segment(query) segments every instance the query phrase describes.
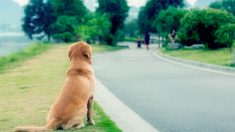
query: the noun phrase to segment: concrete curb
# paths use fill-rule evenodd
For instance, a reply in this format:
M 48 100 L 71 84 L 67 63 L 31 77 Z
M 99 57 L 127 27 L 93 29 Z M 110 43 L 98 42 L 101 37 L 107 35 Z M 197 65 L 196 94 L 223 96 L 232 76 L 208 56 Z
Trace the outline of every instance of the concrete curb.
M 203 63 L 195 61 L 183 59 L 175 57 L 170 56 L 162 53 L 159 51 L 157 50 L 153 52 L 154 56 L 159 58 L 163 60 L 167 60 L 172 62 L 180 64 L 179 63 L 181 63 L 183 65 L 188 66 L 194 68 L 200 69 L 206 71 L 215 72 L 213 73 L 218 73 L 222 74 L 227 75 L 235 76 L 235 68 L 222 66 L 215 65 L 211 64 Z
M 126 105 L 122 102 L 114 95 L 97 79 L 96 80 L 95 99 L 98 104 L 102 107 L 105 113 L 110 116 L 110 117 L 117 125 L 123 132 L 160 132 L 157 130 L 148 123 L 145 121 L 140 117 Z

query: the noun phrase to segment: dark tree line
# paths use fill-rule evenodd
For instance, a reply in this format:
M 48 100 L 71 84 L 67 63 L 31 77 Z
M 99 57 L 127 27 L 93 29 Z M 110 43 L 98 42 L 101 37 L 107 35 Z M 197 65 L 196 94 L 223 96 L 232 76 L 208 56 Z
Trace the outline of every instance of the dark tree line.
M 23 30 L 30 39 L 33 39 L 34 37 L 41 38 L 45 36 L 46 36 L 49 41 L 50 41 L 52 33 L 52 24 L 55 23 L 56 19 L 53 8 L 51 2 L 43 2 L 43 0 L 31 0 L 29 4 L 25 7 L 24 11 L 25 13 L 25 17 L 23 18 L 23 22 L 24 22 L 22 26 Z
M 211 49 L 215 49 L 227 47 L 231 50 L 235 36 L 234 24 L 235 20 L 234 16 L 235 12 L 234 6 L 235 4 L 235 0 L 219 0 L 211 3 L 210 8 L 197 9 L 185 10 L 179 7 L 183 7 L 183 0 L 148 0 L 145 6 L 141 8 L 138 18 L 138 24 L 139 28 L 142 33 L 149 32 L 157 33 L 161 36 L 165 38 L 164 46 L 167 47 L 169 43 L 174 44 L 178 42 L 183 45 L 190 46 L 194 44 L 203 44 L 206 48 Z M 174 32 L 175 32 L 176 36 L 174 41 L 170 41 Z M 215 7 L 217 9 L 211 9 Z

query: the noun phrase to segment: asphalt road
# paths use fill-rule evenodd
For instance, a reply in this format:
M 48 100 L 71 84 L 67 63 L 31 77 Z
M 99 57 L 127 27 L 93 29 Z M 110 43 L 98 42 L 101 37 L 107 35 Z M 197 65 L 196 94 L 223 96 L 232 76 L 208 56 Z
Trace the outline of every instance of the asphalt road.
M 97 78 L 101 80 L 106 87 L 121 100 L 144 119 L 157 129 L 163 132 L 235 132 L 235 77 L 222 75 L 191 68 L 163 61 L 152 55 L 153 49 L 150 51 L 143 49 L 139 49 L 131 48 L 133 49 L 124 50 L 112 53 L 107 53 L 97 56 L 94 61 L 94 67 Z

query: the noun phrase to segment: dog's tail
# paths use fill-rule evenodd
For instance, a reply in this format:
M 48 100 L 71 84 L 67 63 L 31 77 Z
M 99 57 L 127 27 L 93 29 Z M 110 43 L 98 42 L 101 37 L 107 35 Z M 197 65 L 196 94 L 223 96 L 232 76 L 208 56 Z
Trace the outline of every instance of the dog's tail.
M 45 132 L 50 131 L 57 128 L 58 124 L 58 120 L 54 119 L 53 119 L 49 121 L 47 125 L 39 127 L 35 126 L 20 126 L 15 128 L 14 131 L 15 132 Z
M 16 127 L 14 130 L 14 132 L 44 132 L 52 130 L 50 129 L 49 129 L 44 126 L 40 127 L 32 126 L 18 126 L 20 127 Z

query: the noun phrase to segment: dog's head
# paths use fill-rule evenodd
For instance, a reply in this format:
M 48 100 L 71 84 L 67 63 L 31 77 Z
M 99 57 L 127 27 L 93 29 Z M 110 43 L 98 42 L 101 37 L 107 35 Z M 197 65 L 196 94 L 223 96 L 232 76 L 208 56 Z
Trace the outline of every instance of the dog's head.
M 82 41 L 79 41 L 79 42 L 72 44 L 69 48 L 68 57 L 69 55 L 70 60 L 72 60 L 74 58 L 84 59 L 85 60 L 90 64 L 92 63 L 92 50 L 91 46 L 86 43 Z

